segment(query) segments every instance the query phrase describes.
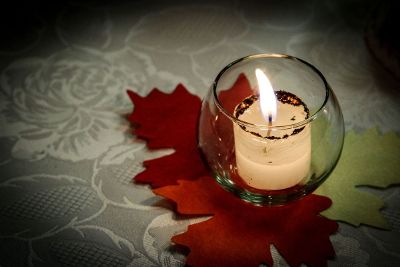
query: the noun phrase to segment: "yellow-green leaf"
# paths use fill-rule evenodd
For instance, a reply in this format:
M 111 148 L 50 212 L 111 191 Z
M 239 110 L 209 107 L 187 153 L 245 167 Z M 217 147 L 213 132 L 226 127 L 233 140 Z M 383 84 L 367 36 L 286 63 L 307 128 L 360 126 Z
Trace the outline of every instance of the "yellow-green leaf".
M 354 132 L 350 132 L 346 134 L 344 145 L 341 157 L 335 169 L 325 182 L 319 187 L 315 193 L 319 195 L 323 195 L 331 198 L 333 205 L 321 214 L 331 219 L 346 222 L 357 226 L 364 224 L 386 229 L 390 227 L 379 211 L 384 205 L 383 200 L 376 196 L 367 192 L 361 191 L 355 187 L 362 185 L 383 188 L 395 184 L 400 184 L 400 138 L 393 132 L 381 135 L 375 128 L 367 131 L 362 134 L 358 134 Z

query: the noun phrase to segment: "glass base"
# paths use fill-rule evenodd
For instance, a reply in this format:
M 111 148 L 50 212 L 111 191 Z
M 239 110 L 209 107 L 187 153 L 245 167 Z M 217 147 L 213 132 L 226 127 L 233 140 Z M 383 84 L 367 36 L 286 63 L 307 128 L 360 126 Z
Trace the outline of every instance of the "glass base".
M 276 192 L 273 194 L 262 194 L 251 192 L 236 185 L 232 180 L 227 177 L 222 176 L 218 175 L 213 175 L 218 184 L 222 186 L 226 190 L 232 193 L 241 199 L 254 205 L 261 206 L 266 206 L 283 205 L 295 200 L 297 200 L 307 195 L 316 189 L 320 183 L 324 182 L 324 178 L 320 178 L 320 182 L 310 184 L 306 184 L 302 186 L 297 186 L 297 188 L 282 190 L 280 194 Z

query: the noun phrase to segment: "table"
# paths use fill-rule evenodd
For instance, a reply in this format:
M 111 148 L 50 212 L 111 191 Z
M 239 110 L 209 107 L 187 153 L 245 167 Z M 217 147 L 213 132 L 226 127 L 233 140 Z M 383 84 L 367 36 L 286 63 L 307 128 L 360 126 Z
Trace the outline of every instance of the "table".
M 126 118 L 133 108 L 125 92 L 129 88 L 144 96 L 155 86 L 164 92 L 171 92 L 178 83 L 183 83 L 191 92 L 203 98 L 218 71 L 234 59 L 253 53 L 287 53 L 309 61 L 322 71 L 338 97 L 344 114 L 346 129 L 361 132 L 371 127 L 378 127 L 382 132 L 393 131 L 400 132 L 400 84 L 378 64 L 370 54 L 362 38 L 368 13 L 375 3 L 360 1 L 274 1 L 270 2 L 236 1 L 168 2 L 148 1 L 105 3 L 92 1 L 84 2 L 55 3 L 50 6 L 40 6 L 33 3 L 6 8 L 2 12 L 0 56 L 0 174 L 0 266 L 183 266 L 185 257 L 170 246 L 170 237 L 200 219 L 181 219 L 165 207 L 166 203 L 154 195 L 147 186 L 133 184 L 130 179 L 143 170 L 142 161 L 172 152 L 168 151 L 148 152 L 143 141 L 135 139 Z M 362 188 L 383 197 L 388 205 L 382 212 L 394 230 L 386 231 L 364 226 L 357 228 L 341 222 L 338 233 L 331 238 L 338 257 L 328 266 L 398 266 L 400 262 L 400 187 L 391 187 L 385 190 Z M 275 266 L 287 266 L 276 250 L 272 248 Z

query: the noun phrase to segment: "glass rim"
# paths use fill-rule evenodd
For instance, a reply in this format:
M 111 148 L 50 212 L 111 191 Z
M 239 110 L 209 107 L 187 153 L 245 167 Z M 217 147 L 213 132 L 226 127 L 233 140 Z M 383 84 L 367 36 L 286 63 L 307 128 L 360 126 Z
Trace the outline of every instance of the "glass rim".
M 331 89 L 325 78 L 321 72 L 314 66 L 306 61 L 296 57 L 285 54 L 269 53 L 262 53 L 260 54 L 255 54 L 246 56 L 238 59 L 230 63 L 223 68 L 218 74 L 212 84 L 213 97 L 219 110 L 226 116 L 235 123 L 245 127 L 257 128 L 261 129 L 280 130 L 297 128 L 302 127 L 316 119 L 326 105 L 330 96 Z M 217 93 L 217 86 L 220 79 L 225 72 L 235 65 L 241 62 L 258 58 L 280 58 L 292 60 L 297 61 L 303 64 L 308 67 L 316 73 L 324 83 L 325 91 L 325 98 L 320 107 L 312 114 L 308 118 L 296 123 L 284 125 L 277 125 L 277 126 L 265 124 L 255 124 L 244 121 L 239 119 L 228 113 L 219 100 Z

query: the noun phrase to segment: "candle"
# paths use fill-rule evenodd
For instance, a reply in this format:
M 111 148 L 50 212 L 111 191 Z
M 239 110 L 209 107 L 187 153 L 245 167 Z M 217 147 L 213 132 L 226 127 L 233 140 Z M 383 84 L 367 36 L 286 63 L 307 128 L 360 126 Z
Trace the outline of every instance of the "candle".
M 255 128 L 234 123 L 234 134 L 236 161 L 238 174 L 250 187 L 263 190 L 279 190 L 288 188 L 298 184 L 307 177 L 309 172 L 311 159 L 311 130 L 309 124 L 295 129 L 289 127 L 284 129 L 279 129 L 267 127 L 261 128 Z M 283 91 L 274 91 L 267 77 L 260 69 L 256 69 L 256 74 L 259 90 L 259 95 L 253 95 L 246 98 L 236 106 L 234 114 L 237 119 L 256 125 L 264 125 L 275 126 L 290 125 L 308 119 L 309 113 L 307 106 L 296 95 Z

